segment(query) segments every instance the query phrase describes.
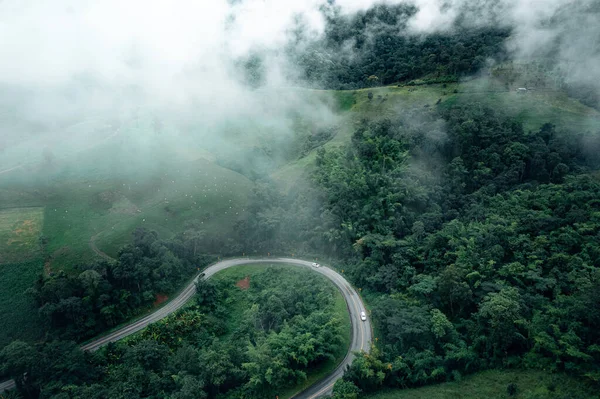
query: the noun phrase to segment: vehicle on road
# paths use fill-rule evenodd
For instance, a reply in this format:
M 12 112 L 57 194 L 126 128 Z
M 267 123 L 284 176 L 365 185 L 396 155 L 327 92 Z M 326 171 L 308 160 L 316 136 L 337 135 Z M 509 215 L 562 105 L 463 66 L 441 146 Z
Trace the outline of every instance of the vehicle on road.
M 312 263 L 312 266 L 316 268 L 320 267 L 320 264 L 318 263 Z
M 360 313 L 360 317 L 362 321 L 366 321 L 367 318 L 365 313 L 364 311 Z

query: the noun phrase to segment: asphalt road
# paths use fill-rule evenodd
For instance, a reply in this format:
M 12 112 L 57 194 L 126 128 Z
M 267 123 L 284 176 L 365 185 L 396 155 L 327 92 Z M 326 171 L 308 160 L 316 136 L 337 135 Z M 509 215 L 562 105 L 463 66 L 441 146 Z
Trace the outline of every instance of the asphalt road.
M 16 386 L 14 380 L 11 380 L 0 383 L 0 392 L 4 392 L 6 390 L 11 390 L 15 388 L 16 388 Z
M 372 338 L 370 320 L 360 321 L 360 311 L 366 311 L 357 291 L 337 272 L 326 267 L 313 268 L 311 262 L 290 258 L 273 258 L 257 259 L 239 258 L 219 262 L 204 270 L 204 278 L 209 278 L 220 271 L 239 265 L 257 263 L 274 263 L 287 264 L 311 269 L 323 275 L 333 282 L 343 295 L 346 301 L 352 325 L 351 344 L 348 352 L 342 363 L 330 375 L 294 396 L 294 399 L 315 399 L 331 393 L 334 382 L 343 375 L 344 369 L 354 360 L 354 351 L 369 351 Z M 114 342 L 141 330 L 150 324 L 160 320 L 179 309 L 194 295 L 197 278 L 187 286 L 180 294 L 166 305 L 152 313 L 128 325 L 82 346 L 82 350 L 94 351 L 110 342 Z M 0 384 L 0 392 L 16 387 L 12 380 Z

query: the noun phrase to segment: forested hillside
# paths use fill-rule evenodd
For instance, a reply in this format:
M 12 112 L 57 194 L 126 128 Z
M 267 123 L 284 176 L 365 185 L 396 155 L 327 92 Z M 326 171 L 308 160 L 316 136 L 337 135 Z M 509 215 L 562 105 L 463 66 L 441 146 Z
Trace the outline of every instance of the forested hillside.
M 417 10 L 414 6 L 403 4 L 396 5 L 378 4 L 364 11 L 349 15 L 341 13 L 338 7 L 332 5 L 326 12 L 326 28 L 322 38 L 297 46 L 303 37 L 298 37 L 290 46 L 289 53 L 301 69 L 303 78 L 317 86 L 330 89 L 351 89 L 396 83 L 429 76 L 437 81 L 456 81 L 461 77 L 476 73 L 492 59 L 506 60 L 504 42 L 510 33 L 510 29 L 504 28 L 463 26 L 459 21 L 452 30 L 424 36 L 413 32 L 406 26 Z
M 291 188 L 288 195 L 281 194 L 273 185 L 265 184 L 256 189 L 250 213 L 239 225 L 239 244 L 247 251 L 271 251 L 324 254 L 339 261 L 355 285 L 362 288 L 371 307 L 378 340 L 374 353 L 356 360 L 345 378 L 365 393 L 384 386 L 411 387 L 459 379 L 464 375 L 491 368 L 528 368 L 569 373 L 593 385 L 600 381 L 600 241 L 600 182 L 598 178 L 598 132 L 571 131 L 546 124 L 536 131 L 525 131 L 517 120 L 477 102 L 455 106 L 411 111 L 392 119 L 386 118 L 364 120 L 356 125 L 349 145 L 318 149 L 310 186 Z
M 121 13 L 119 6 L 61 7 L 54 16 L 46 9 L 0 5 L 0 27 L 17 36 L 29 31 L 31 21 L 53 24 L 15 48 L 32 48 L 29 59 L 0 41 L 0 54 L 10 54 L 0 74 L 0 87 L 6 87 L 1 131 L 18 137 L 0 138 L 0 152 L 4 157 L 1 185 L 5 288 L 3 321 L 22 313 L 6 330 L 0 353 L 0 380 L 15 379 L 17 390 L 2 395 L 16 399 L 174 398 L 241 399 L 285 398 L 333 370 L 347 354 L 350 322 L 342 295 L 316 273 L 275 269 L 265 265 L 223 272 L 196 285 L 196 295 L 180 310 L 129 337 L 91 353 L 78 346 L 159 307 L 212 262 L 223 257 L 293 256 L 334 267 L 361 293 L 375 339 L 369 353 L 359 353 L 333 390 L 333 399 L 394 396 L 398 390 L 417 388 L 427 396 L 434 385 L 445 383 L 456 397 L 461 381 L 485 381 L 486 376 L 503 375 L 492 391 L 502 397 L 521 395 L 514 376 L 525 370 L 524 385 L 545 384 L 544 390 L 521 398 L 587 398 L 600 391 L 600 119 L 598 2 L 460 1 L 317 1 L 230 0 L 209 5 L 160 7 L 140 3 Z M 120 31 L 112 27 L 117 15 L 134 26 Z M 471 392 L 479 399 L 489 393 L 471 382 Z M 40 328 L 34 335 L 20 330 L 20 324 Z M 27 287 L 27 301 L 10 298 Z M 65 31 L 56 29 L 56 20 L 65 22 Z M 41 323 L 21 323 L 28 317 Z
M 356 129 L 351 145 L 337 151 L 320 151 L 314 179 L 325 194 L 327 211 L 337 219 L 326 234 L 334 240 L 339 255 L 354 265 L 348 268 L 356 285 L 368 290 L 380 338 L 377 354 L 357 360 L 345 376 L 364 392 L 387 386 L 408 387 L 455 379 L 462 374 L 493 367 L 529 367 L 574 373 L 595 384 L 600 380 L 599 324 L 600 312 L 599 182 L 596 173 L 598 157 L 581 143 L 594 144 L 592 136 L 557 131 L 550 124 L 535 132 L 525 132 L 519 124 L 490 109 L 472 103 L 467 107 L 453 108 L 441 113 L 448 136 L 432 136 L 438 123 L 431 117 L 366 122 Z

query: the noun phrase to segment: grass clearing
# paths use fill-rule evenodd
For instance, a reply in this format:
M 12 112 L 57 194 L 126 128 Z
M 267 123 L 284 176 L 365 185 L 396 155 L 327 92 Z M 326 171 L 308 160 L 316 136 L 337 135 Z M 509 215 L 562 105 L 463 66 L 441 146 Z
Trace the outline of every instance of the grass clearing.
M 245 205 L 253 183 L 240 174 L 201 159 L 196 161 L 170 165 L 161 172 L 155 170 L 144 173 L 140 171 L 137 175 L 89 178 L 73 175 L 37 185 L 25 184 L 0 186 L 0 202 L 7 205 L 22 204 L 29 206 L 44 206 L 44 208 L 24 208 L 35 209 L 36 220 L 45 221 L 37 224 L 48 241 L 45 254 L 51 257 L 50 270 L 70 270 L 78 264 L 90 261 L 96 257 L 89 244 L 93 237 L 98 248 L 112 256 L 116 255 L 119 248 L 131 240 L 131 233 L 137 226 L 157 230 L 165 239 L 183 230 L 187 221 L 197 220 L 215 235 L 226 235 L 245 211 Z M 16 260 L 27 259 L 39 237 L 39 231 L 27 247 L 20 247 Z M 6 244 L 8 237 L 0 236 L 1 245 Z M 6 221 L 8 228 L 14 230 L 14 223 Z
M 44 210 L 40 207 L 28 207 L 24 208 L 12 208 L 0 210 L 0 263 L 20 262 L 32 259 L 41 256 L 39 240 L 43 225 L 44 219 Z
M 386 390 L 370 395 L 362 395 L 361 397 L 371 399 L 503 399 L 509 398 L 522 399 L 535 399 L 568 398 L 577 399 L 598 398 L 598 394 L 578 380 L 563 374 L 551 374 L 543 371 L 527 370 L 491 370 L 465 377 L 459 382 L 451 382 L 414 389 L 406 389 Z M 512 383 L 517 384 L 517 395 L 509 396 L 507 392 L 507 386 Z
M 341 320 L 344 327 L 343 332 L 343 344 L 334 361 L 328 361 L 316 368 L 312 369 L 306 380 L 298 386 L 292 387 L 282 391 L 278 396 L 282 399 L 287 399 L 328 375 L 333 371 L 344 358 L 350 345 L 351 323 L 345 300 L 340 291 L 335 289 L 335 312 Z M 294 266 L 277 264 L 251 264 L 233 267 L 218 273 L 212 278 L 216 281 L 232 282 L 232 287 L 235 283 L 248 277 L 250 278 L 250 286 L 252 286 L 253 276 L 271 267 L 283 268 L 289 270 L 301 270 Z M 242 300 L 245 296 L 243 291 L 239 288 L 235 290 L 231 290 L 232 295 L 227 300 L 227 304 L 229 311 L 229 316 L 227 320 L 227 326 L 230 333 L 221 338 L 226 339 L 236 327 L 243 314 L 248 308 L 248 304 Z M 305 273 L 312 273 L 309 269 Z M 328 279 L 328 284 L 331 284 Z

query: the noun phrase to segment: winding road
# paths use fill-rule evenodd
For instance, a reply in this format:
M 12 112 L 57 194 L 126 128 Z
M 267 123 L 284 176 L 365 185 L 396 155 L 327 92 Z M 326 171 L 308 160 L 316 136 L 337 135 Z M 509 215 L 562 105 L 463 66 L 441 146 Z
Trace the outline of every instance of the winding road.
M 150 324 L 160 320 L 179 309 L 195 294 L 195 282 L 201 277 L 207 279 L 221 271 L 234 266 L 257 263 L 286 264 L 310 269 L 323 275 L 333 282 L 343 295 L 347 304 L 352 326 L 351 343 L 348 353 L 340 365 L 329 375 L 293 397 L 295 399 L 315 399 L 330 394 L 336 380 L 341 378 L 346 367 L 354 358 L 354 352 L 364 351 L 369 352 L 372 340 L 370 320 L 361 321 L 360 315 L 365 309 L 359 295 L 343 276 L 328 267 L 313 267 L 312 262 L 290 258 L 269 258 L 259 259 L 237 258 L 219 262 L 208 267 L 176 297 L 166 305 L 152 313 L 128 325 L 102 337 L 81 346 L 83 350 L 94 351 L 107 344 L 121 339 L 141 330 Z M 0 392 L 14 388 L 15 384 L 13 380 L 0 383 Z

